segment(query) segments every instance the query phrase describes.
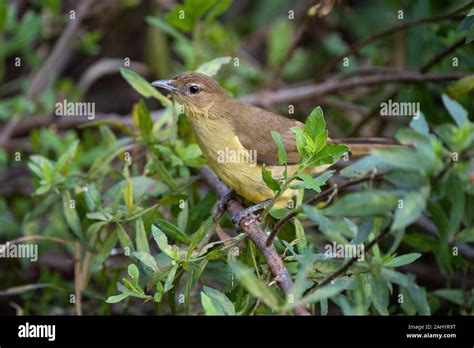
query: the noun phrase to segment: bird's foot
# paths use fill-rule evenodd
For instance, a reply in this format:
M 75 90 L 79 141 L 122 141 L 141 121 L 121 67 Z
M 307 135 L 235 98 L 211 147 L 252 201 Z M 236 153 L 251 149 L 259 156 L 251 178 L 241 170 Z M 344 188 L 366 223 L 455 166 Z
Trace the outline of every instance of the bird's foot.
M 215 221 L 219 220 L 222 215 L 226 209 L 228 202 L 232 199 L 236 197 L 236 192 L 233 190 L 229 190 L 217 203 L 217 204 L 213 219 Z
M 241 211 L 232 217 L 232 222 L 239 228 L 240 228 L 240 224 L 243 218 L 249 215 L 253 215 L 253 213 L 257 211 L 265 208 L 271 201 L 272 200 L 268 200 L 249 207 Z M 256 216 L 253 216 L 255 220 L 256 220 Z

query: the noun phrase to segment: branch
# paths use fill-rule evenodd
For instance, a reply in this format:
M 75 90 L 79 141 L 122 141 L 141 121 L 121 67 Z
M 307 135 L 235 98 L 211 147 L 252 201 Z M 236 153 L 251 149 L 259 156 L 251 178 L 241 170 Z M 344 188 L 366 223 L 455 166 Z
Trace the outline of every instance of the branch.
M 378 32 L 369 37 L 360 40 L 353 44 L 350 48 L 330 62 L 323 67 L 320 75 L 325 75 L 335 67 L 340 61 L 342 59 L 354 53 L 363 47 L 369 44 L 382 38 L 395 33 L 409 28 L 414 26 L 445 20 L 457 15 L 472 7 L 472 2 L 465 6 L 455 11 L 448 14 L 440 15 L 431 17 L 427 17 L 414 20 L 393 26 L 389 28 Z
M 324 280 L 320 283 L 311 287 L 308 291 L 316 290 L 330 283 L 340 276 L 346 273 L 347 270 L 358 260 L 358 256 L 354 256 L 356 257 L 351 258 L 347 263 L 338 270 L 334 272 Z M 369 251 L 373 246 L 381 241 L 385 236 L 389 234 L 390 230 L 390 223 L 383 231 L 364 248 L 365 252 Z
M 77 84 L 77 87 L 84 93 L 98 80 L 103 77 L 107 75 L 114 74 L 120 71 L 120 68 L 124 66 L 123 63 L 123 59 L 103 58 L 98 60 L 92 64 L 85 70 Z M 147 67 L 143 63 L 137 62 L 132 61 L 129 68 L 137 73 L 141 75 L 145 75 L 148 71 Z
M 423 74 L 415 71 L 405 70 L 396 71 L 392 74 L 378 74 L 362 77 L 355 77 L 347 79 L 333 79 L 317 84 L 285 88 L 271 93 L 260 93 L 244 96 L 238 100 L 242 102 L 255 105 L 269 105 L 282 103 L 297 102 L 324 95 L 341 90 L 353 88 L 365 85 L 373 85 L 393 82 L 418 83 L 429 81 L 444 81 L 457 79 L 469 75 L 469 73 L 462 72 L 456 73 L 451 73 Z M 26 134 L 33 129 L 51 124 L 55 120 L 49 117 L 39 116 L 23 119 L 19 119 L 15 129 L 10 135 L 15 136 Z M 69 129 L 84 124 L 84 118 L 78 117 L 62 117 L 57 123 L 60 129 Z M 97 114 L 97 120 L 117 121 L 125 124 L 132 125 L 132 118 L 113 114 Z M 152 116 L 154 119 L 159 117 L 160 111 L 153 111 Z M 367 69 L 362 69 L 361 72 L 365 73 Z
M 242 218 L 239 226 L 255 244 L 263 255 L 272 273 L 275 277 L 276 282 L 285 294 L 289 294 L 293 286 L 293 282 L 289 273 L 285 267 L 282 260 L 273 245 L 267 247 L 265 244 L 266 237 L 254 216 L 249 215 Z M 221 198 L 225 196 L 230 191 L 228 187 L 218 179 L 218 177 L 207 167 L 203 167 L 200 171 L 201 176 L 215 193 Z M 243 206 L 235 199 L 230 199 L 225 207 L 230 214 L 235 215 L 244 210 Z M 293 310 L 296 315 L 311 315 L 304 305 Z
M 79 28 L 81 21 L 86 14 L 90 6 L 93 2 L 90 0 L 85 0 L 80 3 L 74 20 L 71 20 L 56 43 L 50 55 L 40 69 L 33 78 L 25 98 L 33 101 L 44 91 L 62 68 L 59 67 L 64 67 L 66 59 L 63 58 L 70 55 L 71 48 L 70 45 Z M 20 115 L 14 115 L 7 124 L 0 135 L 0 145 L 5 146 L 17 126 L 20 122 Z
M 349 135 L 352 136 L 358 133 L 363 126 L 371 119 L 376 115 L 380 108 L 380 103 L 386 100 L 395 98 L 399 91 L 400 87 L 398 87 L 393 90 L 389 91 L 379 102 L 374 104 L 374 105 L 358 123 L 354 127 L 350 132 Z M 445 49 L 434 56 L 421 67 L 418 71 L 420 73 L 425 73 L 431 69 L 435 65 L 447 56 L 463 45 L 464 41 L 464 38 L 461 38 L 453 44 Z
M 392 74 L 384 74 L 372 75 L 364 77 L 358 77 L 342 80 L 328 80 L 321 83 L 287 88 L 282 89 L 274 92 L 252 95 L 240 98 L 240 102 L 257 105 L 269 105 L 282 103 L 299 102 L 323 95 L 353 88 L 364 86 L 370 86 L 388 83 L 411 83 L 438 82 L 455 80 L 472 74 L 467 72 L 423 74 L 417 71 L 405 70 Z
M 360 183 L 374 179 L 376 176 L 380 176 L 383 174 L 376 174 L 373 172 L 367 175 L 360 178 L 350 180 L 338 185 L 339 184 L 335 184 L 311 198 L 303 203 L 305 205 L 309 205 L 314 204 L 321 201 L 325 198 L 331 196 L 335 190 L 340 191 L 348 187 L 356 185 Z M 273 241 L 277 234 L 286 223 L 296 216 L 301 212 L 301 207 L 297 207 L 292 210 L 275 224 L 266 242 L 266 246 L 272 245 Z

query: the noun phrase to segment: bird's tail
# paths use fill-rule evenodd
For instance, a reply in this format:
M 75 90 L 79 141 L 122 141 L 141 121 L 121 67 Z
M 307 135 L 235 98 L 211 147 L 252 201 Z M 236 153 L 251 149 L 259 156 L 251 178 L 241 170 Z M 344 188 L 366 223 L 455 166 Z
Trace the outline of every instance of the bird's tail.
M 350 155 L 352 158 L 361 157 L 370 154 L 373 150 L 377 149 L 377 150 L 403 146 L 396 142 L 396 140 L 389 138 L 371 137 L 366 138 L 347 138 L 333 139 L 330 143 L 347 145 L 350 149 Z

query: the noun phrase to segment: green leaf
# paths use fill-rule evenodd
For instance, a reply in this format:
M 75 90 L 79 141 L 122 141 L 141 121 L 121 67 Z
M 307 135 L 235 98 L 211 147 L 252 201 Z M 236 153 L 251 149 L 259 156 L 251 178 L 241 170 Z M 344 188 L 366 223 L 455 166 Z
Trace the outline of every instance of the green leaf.
M 417 117 L 412 118 L 412 119 L 410 123 L 410 127 L 420 134 L 427 135 L 429 134 L 429 127 L 423 113 L 420 112 Z
M 160 160 L 156 158 L 153 162 L 152 166 L 159 178 L 161 179 L 167 184 L 174 190 L 178 189 L 177 188 L 177 185 L 173 178 L 169 172 Z
M 384 280 L 380 277 L 380 273 L 376 276 L 373 274 L 368 274 L 368 279 L 371 289 L 372 297 L 372 301 L 375 307 L 380 315 L 389 315 L 388 309 L 389 301 L 389 290 Z
M 72 200 L 69 191 L 64 191 L 62 198 L 63 206 L 63 210 L 66 221 L 68 225 L 74 233 L 79 239 L 83 238 L 82 226 L 80 221 L 79 216 L 75 208 L 76 202 Z
M 303 254 L 307 251 L 308 245 L 304 229 L 299 219 L 296 218 L 294 221 L 295 229 L 295 235 L 297 240 L 296 247 L 298 251 L 299 254 Z
M 137 127 L 139 127 L 142 136 L 148 136 L 152 131 L 153 125 L 153 121 L 149 112 L 149 111 L 144 102 L 143 99 L 140 99 L 139 103 L 134 106 L 132 112 L 134 122 Z
M 117 227 L 116 231 L 120 244 L 124 250 L 128 248 L 128 250 L 130 253 L 135 250 L 134 249 L 133 243 L 130 237 L 120 223 L 117 223 Z
M 188 32 L 192 31 L 195 27 L 198 20 L 207 13 L 212 6 L 216 3 L 216 0 L 194 0 L 190 1 L 185 1 L 183 5 L 178 5 L 172 9 L 166 17 L 166 20 L 177 28 L 183 31 Z M 183 12 L 185 15 L 181 16 Z
M 302 304 L 309 303 L 316 303 L 326 299 L 331 298 L 335 296 L 345 290 L 349 289 L 353 287 L 353 279 L 341 278 L 335 280 L 333 284 L 329 284 L 309 293 L 309 294 L 303 297 L 299 300 L 289 304 L 285 305 L 284 310 L 289 310 L 297 307 Z
M 468 31 L 467 30 L 465 44 L 468 44 L 472 42 L 473 40 L 474 42 L 474 26 L 471 26 Z
M 322 214 L 323 211 L 307 205 L 303 205 L 303 210 L 310 220 L 316 222 L 319 228 L 323 233 L 326 238 L 331 241 L 340 244 L 348 244 L 347 238 L 345 238 L 345 234 L 350 233 L 350 231 L 346 222 L 342 220 L 338 219 L 331 219 L 327 217 Z
M 468 120 L 467 115 L 468 115 L 467 111 L 463 108 L 461 104 L 447 96 L 448 95 L 443 94 L 442 96 L 442 100 L 444 105 L 456 123 L 458 127 L 460 127 Z
M 136 250 L 138 251 L 142 251 L 148 253 L 150 253 L 150 251 L 148 239 L 145 229 L 143 221 L 140 217 L 139 219 L 136 220 L 135 226 L 135 230 Z
M 295 135 L 296 143 L 297 150 L 301 157 L 305 157 L 306 156 L 306 152 L 305 149 L 306 143 L 304 135 L 303 129 L 299 127 L 292 127 L 291 129 Z
M 154 26 L 157 27 L 184 44 L 190 46 L 192 45 L 191 41 L 185 36 L 180 32 L 170 25 L 165 21 L 157 17 L 155 17 L 147 16 L 146 18 L 145 16 L 145 21 L 149 24 Z
M 302 186 L 299 184 L 294 185 L 291 187 L 295 189 L 303 187 L 307 189 L 312 189 L 317 192 L 321 192 L 321 186 L 325 185 L 326 181 L 333 175 L 334 171 L 326 171 L 320 175 L 316 178 L 313 178 L 311 175 L 303 173 L 298 174 L 297 177 L 303 180 L 304 185 Z
M 172 103 L 171 100 L 164 96 L 141 76 L 130 70 L 124 68 L 120 68 L 121 75 L 139 94 L 146 98 L 153 97 L 159 101 L 163 106 L 168 107 L 172 107 Z
M 129 128 L 123 124 L 118 121 L 108 120 L 96 120 L 98 121 L 93 121 L 85 123 L 77 127 L 82 128 L 96 127 L 107 126 L 117 129 L 120 132 L 126 135 L 132 136 L 136 136 L 134 129 Z
M 139 278 L 139 272 L 138 267 L 134 264 L 130 264 L 127 269 L 127 271 L 129 275 L 133 281 L 133 285 L 136 286 L 138 286 Z
M 280 182 L 279 184 L 278 180 L 274 179 L 271 172 L 267 169 L 265 165 L 262 165 L 261 169 L 262 173 L 262 177 L 263 179 L 266 184 L 271 190 L 276 191 L 280 190 Z
M 471 92 L 474 88 L 474 74 L 462 78 L 447 87 L 447 94 L 453 99 L 458 99 L 465 95 L 466 95 Z
M 134 204 L 133 189 L 133 185 L 129 175 L 128 168 L 129 167 L 125 167 L 124 171 L 125 173 L 125 180 L 126 184 L 123 190 L 123 198 L 126 206 L 129 213 L 132 212 Z
M 309 166 L 316 166 L 328 164 L 332 164 L 338 161 L 340 157 L 349 152 L 349 148 L 345 145 L 339 144 L 328 144 L 320 151 L 313 156 L 312 157 L 309 162 Z
M 2 53 L 3 57 L 8 57 L 20 50 L 24 49 L 26 50 L 28 46 L 35 38 L 40 33 L 42 25 L 42 19 L 41 15 L 34 12 L 29 9 L 22 17 L 21 22 L 17 24 L 13 32 L 13 36 L 7 41 L 8 45 L 4 48 L 2 48 Z
M 474 226 L 473 228 L 469 228 L 464 230 L 458 234 L 456 236 L 456 240 L 463 243 L 470 243 L 474 242 Z
M 190 244 L 190 237 L 180 230 L 174 225 L 168 221 L 163 219 L 159 219 L 155 222 L 165 234 L 169 237 L 173 239 L 178 242 L 179 242 L 186 244 Z
M 174 287 L 173 283 L 175 279 L 177 270 L 178 270 L 179 266 L 179 264 L 176 264 L 170 271 L 165 282 L 164 289 L 163 291 L 166 292 L 170 290 Z
M 153 270 L 154 272 L 158 272 L 159 268 L 155 259 L 152 255 L 146 252 L 142 251 L 138 251 L 131 254 L 135 257 L 142 263 L 146 266 Z
M 133 201 L 141 201 L 139 200 L 152 197 L 156 197 L 165 193 L 169 191 L 170 188 L 166 184 L 159 180 L 154 179 L 146 176 L 136 176 L 130 178 L 132 189 Z M 117 196 L 118 193 L 126 188 L 128 184 L 128 180 L 125 179 L 115 185 L 107 191 L 104 195 L 104 199 L 112 199 Z
M 270 34 L 267 43 L 267 55 L 268 65 L 273 68 L 277 67 L 286 57 L 287 53 L 290 48 L 293 37 L 293 26 L 292 21 L 285 18 L 278 18 L 272 25 L 270 30 Z
M 163 232 L 157 227 L 153 225 L 152 226 L 151 228 L 153 237 L 159 248 L 163 253 L 172 259 L 178 260 L 177 256 L 173 251 L 172 247 L 168 244 L 168 240 L 166 234 Z
M 213 216 L 211 215 L 203 222 L 199 228 L 191 237 L 191 242 L 187 253 L 188 257 L 191 255 L 194 250 L 205 238 L 208 234 L 210 230 L 214 227 L 214 223 Z
M 7 20 L 8 14 L 8 10 L 7 3 L 5 2 L 1 2 L 0 5 L 0 32 L 2 32 L 5 26 Z
M 305 122 L 304 131 L 311 139 L 315 139 L 316 136 L 321 132 L 325 130 L 325 126 L 326 126 L 321 107 L 318 106 L 312 111 L 310 115 Z
M 422 155 L 409 148 L 398 147 L 381 150 L 373 150 L 372 154 L 363 158 L 352 165 L 343 169 L 340 173 L 346 177 L 359 177 L 365 175 L 375 168 L 378 172 L 396 169 L 410 171 L 425 175 L 428 170 L 432 170 L 436 164 L 435 160 L 431 161 L 426 161 L 426 155 Z
M 235 308 L 233 303 L 222 293 L 214 289 L 204 286 L 201 292 L 201 303 L 204 309 L 206 315 L 235 315 Z
M 397 199 L 395 195 L 391 193 L 383 191 L 367 191 L 365 192 L 360 192 L 347 194 L 338 199 L 334 204 L 327 208 L 322 210 L 322 213 L 333 216 L 341 216 L 350 217 L 361 216 L 359 217 L 368 216 L 383 216 L 390 212 L 397 204 Z
M 76 153 L 79 142 L 78 140 L 75 140 L 70 146 L 60 157 L 55 165 L 53 170 L 53 174 L 52 174 L 54 178 L 58 175 L 64 171 L 65 175 L 67 172 L 67 165 L 74 157 Z
M 460 306 L 464 306 L 464 297 L 463 290 L 461 289 L 438 289 L 433 292 L 433 294 L 437 296 L 452 302 Z
M 227 56 L 223 57 L 219 57 L 212 60 L 199 66 L 195 71 L 212 77 L 216 75 L 222 66 L 222 65 L 227 64 L 231 61 L 231 57 Z
M 438 241 L 433 237 L 420 233 L 408 233 L 404 238 L 404 242 L 410 246 L 424 252 L 436 250 L 438 243 Z
M 96 257 L 95 261 L 92 265 L 90 269 L 91 272 L 95 272 L 99 267 L 110 255 L 111 251 L 115 246 L 117 242 L 117 234 L 115 233 L 110 233 L 102 244 L 99 248 L 99 251 Z
M 287 161 L 287 156 L 285 146 L 284 144 L 280 133 L 276 131 L 271 131 L 272 136 L 276 143 L 277 143 L 278 149 L 278 160 L 280 165 L 286 165 Z
M 211 8 L 206 18 L 206 22 L 208 23 L 216 18 L 220 15 L 224 13 L 230 6 L 232 4 L 232 0 L 218 0 L 215 6 Z
M 421 257 L 421 253 L 412 253 L 408 254 L 402 255 L 392 259 L 385 263 L 384 264 L 385 267 L 398 267 L 406 265 L 412 263 L 420 257 Z
M 120 294 L 108 297 L 106 300 L 106 303 L 108 303 L 112 304 L 117 303 L 132 295 L 133 294 L 130 290 L 130 292 L 127 292 Z
M 328 137 L 328 131 L 326 130 L 323 131 L 318 133 L 315 138 L 314 140 L 314 144 L 315 150 L 314 148 L 314 153 L 317 153 L 321 151 L 322 149 L 326 144 Z
M 409 192 L 404 195 L 402 199 L 403 205 L 398 207 L 395 212 L 394 219 L 391 229 L 394 230 L 399 230 L 403 229 L 408 226 L 419 218 L 426 207 L 426 201 L 429 195 L 429 188 L 425 187 L 419 192 Z
M 279 301 L 277 296 L 270 287 L 269 287 L 259 279 L 255 275 L 250 269 L 238 262 L 231 262 L 230 266 L 237 279 L 244 288 L 251 294 L 255 297 L 259 299 L 268 306 L 273 309 L 277 307 Z

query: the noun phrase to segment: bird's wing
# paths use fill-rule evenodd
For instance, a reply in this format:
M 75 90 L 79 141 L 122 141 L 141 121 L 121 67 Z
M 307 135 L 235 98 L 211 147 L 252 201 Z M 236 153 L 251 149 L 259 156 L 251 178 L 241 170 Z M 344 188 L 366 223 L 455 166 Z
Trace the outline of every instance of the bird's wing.
M 299 154 L 296 147 L 296 141 L 294 133 L 291 130 L 292 127 L 303 127 L 303 123 L 286 118 L 251 105 L 239 104 L 241 112 L 233 118 L 234 129 L 242 145 L 248 150 L 256 150 L 257 163 L 269 165 L 278 165 L 278 148 L 276 143 L 272 136 L 271 131 L 276 131 L 280 133 L 286 150 L 288 164 L 297 164 L 300 158 Z

